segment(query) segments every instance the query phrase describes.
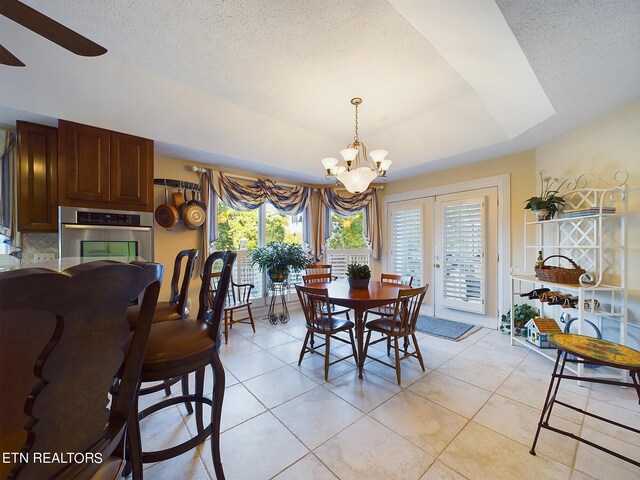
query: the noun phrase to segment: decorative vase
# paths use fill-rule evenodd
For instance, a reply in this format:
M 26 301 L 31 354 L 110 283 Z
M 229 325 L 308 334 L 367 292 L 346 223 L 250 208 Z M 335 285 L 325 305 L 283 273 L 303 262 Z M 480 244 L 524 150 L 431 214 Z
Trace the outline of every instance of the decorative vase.
M 348 281 L 350 288 L 359 289 L 367 289 L 369 284 L 369 279 L 358 279 L 348 278 Z
M 532 210 L 535 215 L 536 215 L 537 221 L 543 221 L 550 220 L 553 216 L 553 211 L 550 209 L 540 209 L 536 210 Z
M 267 273 L 270 279 L 274 282 L 282 282 L 289 277 L 289 273 L 288 269 L 268 269 Z

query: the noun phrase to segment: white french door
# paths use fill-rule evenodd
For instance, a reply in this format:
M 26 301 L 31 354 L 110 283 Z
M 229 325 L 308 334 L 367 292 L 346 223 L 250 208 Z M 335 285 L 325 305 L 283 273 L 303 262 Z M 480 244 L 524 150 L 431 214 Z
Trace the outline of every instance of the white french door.
M 492 187 L 483 189 L 437 196 L 434 205 L 434 242 L 433 257 L 435 316 L 495 328 L 498 313 L 497 264 L 497 189 Z
M 497 221 L 497 188 L 491 187 L 468 191 L 389 203 L 387 211 L 387 244 L 389 249 L 385 268 L 386 272 L 414 275 L 413 286 L 430 284 L 421 313 L 433 316 L 495 328 L 498 314 Z

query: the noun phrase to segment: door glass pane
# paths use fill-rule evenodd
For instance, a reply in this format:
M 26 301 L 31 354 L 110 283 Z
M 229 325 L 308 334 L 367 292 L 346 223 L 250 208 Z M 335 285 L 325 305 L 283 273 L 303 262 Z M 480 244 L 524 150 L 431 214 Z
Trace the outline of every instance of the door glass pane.
M 391 216 L 391 259 L 390 263 L 391 273 L 414 276 L 413 285 L 423 285 L 423 280 L 422 276 L 423 268 L 423 238 L 422 211 L 420 206 L 415 206 L 407 209 L 392 211 Z
M 443 305 L 452 308 L 480 313 L 484 313 L 485 295 L 485 228 L 484 199 L 470 199 L 462 201 L 443 202 L 442 207 L 443 229 L 442 235 L 443 261 Z

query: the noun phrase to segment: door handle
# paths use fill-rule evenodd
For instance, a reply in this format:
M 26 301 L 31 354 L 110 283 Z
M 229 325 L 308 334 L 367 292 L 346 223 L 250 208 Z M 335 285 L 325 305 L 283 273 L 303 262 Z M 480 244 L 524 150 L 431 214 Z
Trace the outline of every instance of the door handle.
M 436 268 L 440 268 L 440 265 L 441 264 L 437 263 L 434 265 Z

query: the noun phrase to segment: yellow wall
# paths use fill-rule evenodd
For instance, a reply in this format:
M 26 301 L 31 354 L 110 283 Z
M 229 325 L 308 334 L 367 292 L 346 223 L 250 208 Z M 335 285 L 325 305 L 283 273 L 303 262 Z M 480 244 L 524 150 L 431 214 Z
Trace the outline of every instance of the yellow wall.
M 180 220 L 170 231 L 155 223 L 154 234 L 155 261 L 165 266 L 165 273 L 160 295 L 161 300 L 168 301 L 170 293 L 170 283 L 175 257 L 180 250 L 200 247 L 200 241 L 201 229 L 195 230 L 187 229 Z M 154 160 L 154 178 L 166 178 L 198 183 L 200 177 L 190 169 L 194 162 L 185 162 L 170 158 L 156 156 Z M 192 312 L 196 314 L 198 305 L 197 297 L 200 286 L 199 278 L 194 274 L 190 287 L 190 295 L 192 302 Z M 164 187 L 154 186 L 154 207 L 164 203 Z M 177 189 L 168 188 L 170 202 L 171 200 L 171 193 Z

